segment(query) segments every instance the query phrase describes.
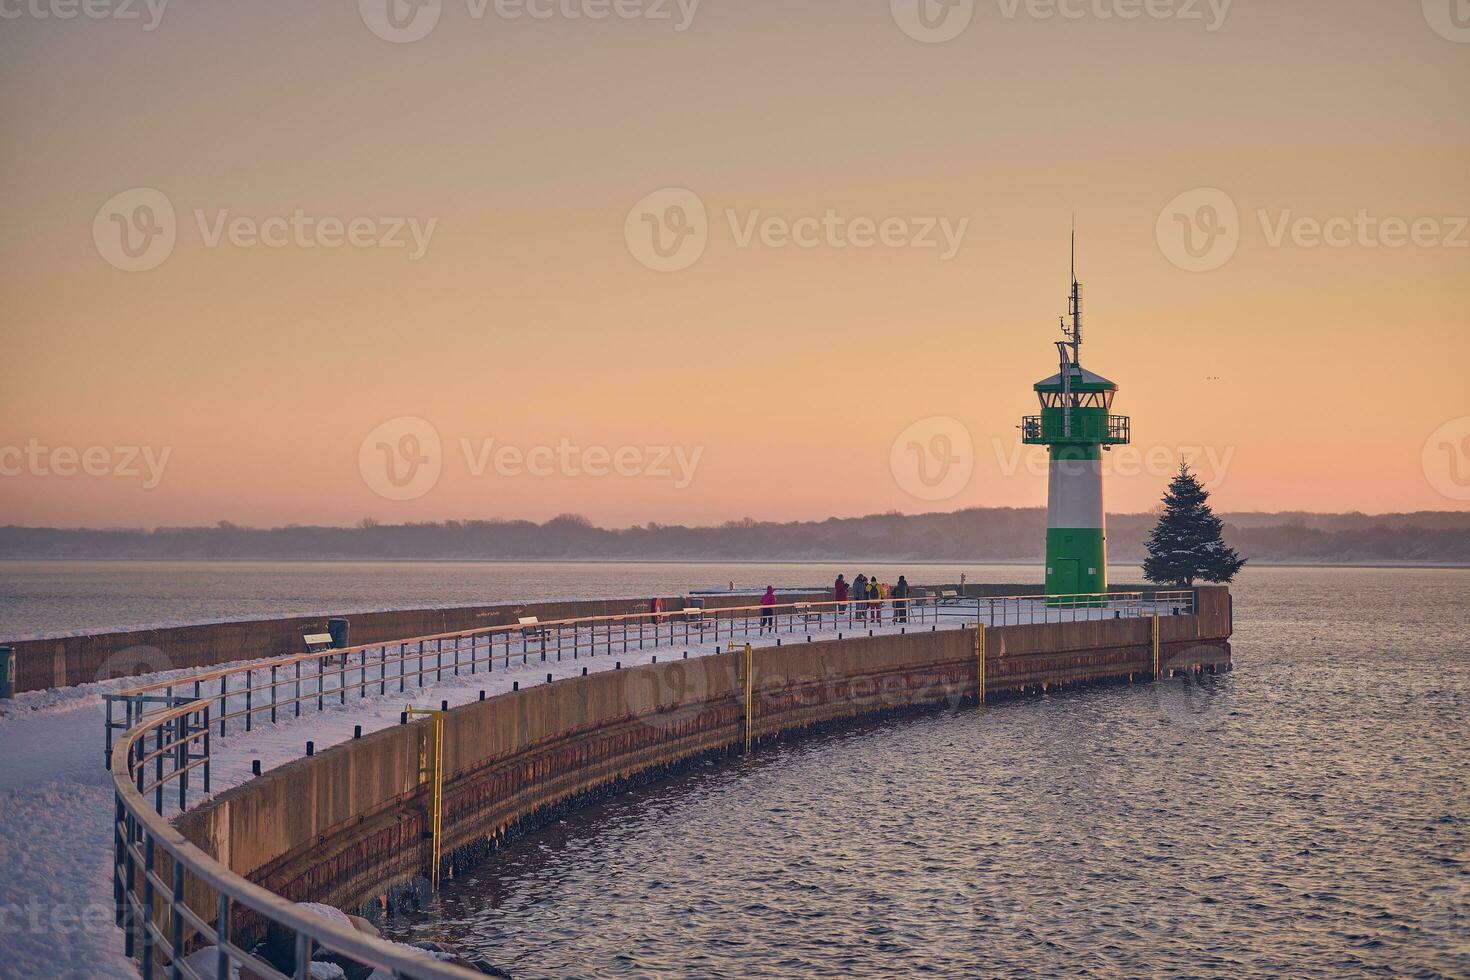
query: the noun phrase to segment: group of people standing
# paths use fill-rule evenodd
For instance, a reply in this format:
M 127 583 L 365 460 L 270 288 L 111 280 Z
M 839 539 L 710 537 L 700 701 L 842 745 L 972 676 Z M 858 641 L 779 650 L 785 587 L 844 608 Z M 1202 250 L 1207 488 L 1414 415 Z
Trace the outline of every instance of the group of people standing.
M 891 585 L 861 572 L 850 584 L 840 572 L 834 583 L 834 595 L 839 613 L 846 613 L 850 601 L 858 620 L 867 621 L 870 616 L 877 626 L 882 624 L 884 605 L 891 600 L 893 608 L 892 621 L 895 625 L 908 623 L 908 602 L 910 588 L 905 576 L 901 575 L 896 583 Z
M 901 575 L 893 586 L 861 572 L 850 584 L 840 572 L 835 580 L 833 590 L 839 614 L 846 614 L 851 603 L 856 619 L 882 626 L 885 604 L 892 602 L 892 624 L 901 625 L 909 622 L 908 601 L 912 592 L 905 576 Z M 761 608 L 760 631 L 763 635 L 767 630 L 776 631 L 776 610 L 777 600 L 773 586 L 767 585 L 759 603 Z

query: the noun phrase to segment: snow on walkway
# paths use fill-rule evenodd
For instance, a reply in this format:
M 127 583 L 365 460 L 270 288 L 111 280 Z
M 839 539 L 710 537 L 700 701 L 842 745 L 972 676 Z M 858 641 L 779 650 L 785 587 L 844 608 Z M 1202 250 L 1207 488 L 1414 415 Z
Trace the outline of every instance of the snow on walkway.
M 0 860 L 7 870 L 0 878 L 0 934 L 5 938 L 0 976 L 63 978 L 136 978 L 137 971 L 122 953 L 122 934 L 114 925 L 111 884 L 113 783 L 103 764 L 103 693 L 144 683 L 185 678 L 198 671 L 185 670 L 21 695 L 0 709 Z M 249 733 L 237 722 L 226 737 L 212 739 L 212 795 L 249 780 L 254 759 L 267 770 L 303 756 L 307 739 L 319 750 L 352 738 L 355 724 L 366 734 L 398 724 L 404 705 L 433 708 L 446 701 L 453 707 L 510 690 L 514 682 L 525 686 L 596 671 L 682 657 L 686 647 L 663 645 L 541 661 L 537 651 L 525 663 L 497 664 L 493 672 L 462 670 L 400 694 L 390 682 L 387 695 L 349 693 L 346 704 L 304 705 L 301 717 L 283 717 L 275 724 L 258 715 Z M 1048 610 L 1038 604 L 1021 621 L 1111 617 L 1108 610 Z M 946 607 L 937 628 L 956 629 L 975 623 L 974 607 Z M 716 653 L 733 640 L 723 635 L 720 641 L 687 646 L 690 658 Z M 759 646 L 774 645 L 776 636 L 733 637 Z M 782 643 L 804 643 L 804 633 L 781 633 Z M 889 616 L 874 633 L 898 633 Z M 907 630 L 928 632 L 934 622 L 912 622 Z M 843 628 L 844 635 L 865 635 L 870 627 Z M 209 798 L 191 791 L 190 808 Z M 828 639 L 837 631 L 827 628 L 819 633 Z M 232 694 L 230 708 L 244 707 Z
M 0 866 L 0 934 L 3 938 L 0 977 L 51 978 L 137 978 L 137 971 L 122 953 L 122 934 L 114 924 L 111 884 L 113 785 L 103 763 L 103 693 L 146 682 L 186 676 L 197 671 L 185 670 L 24 694 L 0 705 Z

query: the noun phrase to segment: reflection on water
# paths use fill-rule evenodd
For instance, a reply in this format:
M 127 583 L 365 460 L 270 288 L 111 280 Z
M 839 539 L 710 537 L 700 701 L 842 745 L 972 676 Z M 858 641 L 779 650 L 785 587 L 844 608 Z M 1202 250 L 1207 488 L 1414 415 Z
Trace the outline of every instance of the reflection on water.
M 516 844 L 443 892 L 437 908 L 390 922 L 395 938 L 439 937 L 473 949 L 517 975 L 889 976 L 913 971 L 953 977 L 1065 974 L 1306 975 L 1382 972 L 1470 976 L 1470 765 L 1466 709 L 1470 694 L 1470 572 L 1252 570 L 1237 591 L 1236 671 L 1200 681 L 1092 689 L 859 727 L 761 750 L 754 759 L 717 762 L 583 811 Z

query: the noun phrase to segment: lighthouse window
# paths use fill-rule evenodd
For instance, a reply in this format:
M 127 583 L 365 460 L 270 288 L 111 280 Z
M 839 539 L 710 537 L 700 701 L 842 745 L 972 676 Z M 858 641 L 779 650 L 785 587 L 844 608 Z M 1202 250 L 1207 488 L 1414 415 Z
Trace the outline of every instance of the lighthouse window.
M 1070 406 L 1076 408 L 1110 408 L 1114 392 L 1101 392 L 1071 393 L 1070 402 L 1062 392 L 1041 392 L 1037 394 L 1043 408 L 1060 408 Z

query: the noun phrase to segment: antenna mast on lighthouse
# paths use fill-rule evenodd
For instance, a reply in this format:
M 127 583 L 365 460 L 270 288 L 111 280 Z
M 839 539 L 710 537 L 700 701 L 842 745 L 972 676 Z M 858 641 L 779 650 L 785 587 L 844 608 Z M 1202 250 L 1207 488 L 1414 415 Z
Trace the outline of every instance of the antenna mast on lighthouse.
M 1076 234 L 1074 221 L 1071 243 L 1071 289 L 1069 299 L 1069 315 L 1071 322 L 1069 327 L 1064 319 L 1060 328 L 1072 349 L 1071 363 L 1075 366 L 1079 365 L 1080 346 L 1082 341 L 1082 311 L 1081 288 L 1076 275 Z

